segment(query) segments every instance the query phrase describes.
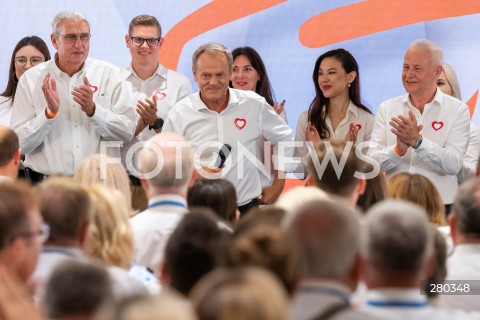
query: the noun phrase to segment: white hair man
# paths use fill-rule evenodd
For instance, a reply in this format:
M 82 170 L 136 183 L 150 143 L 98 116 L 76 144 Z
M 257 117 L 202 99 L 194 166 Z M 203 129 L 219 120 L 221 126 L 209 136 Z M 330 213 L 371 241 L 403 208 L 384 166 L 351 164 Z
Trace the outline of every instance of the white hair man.
M 363 250 L 364 258 L 363 276 L 368 292 L 363 306 L 364 310 L 386 319 L 470 319 L 467 315 L 460 312 L 444 309 L 428 305 L 427 296 L 422 292 L 423 288 L 422 281 L 425 281 L 434 268 L 433 233 L 424 209 L 412 203 L 399 200 L 387 200 L 376 205 L 366 213 L 366 233 Z
M 463 102 L 442 92 L 437 86 L 437 80 L 442 71 L 443 61 L 443 53 L 433 42 L 423 39 L 413 41 L 406 51 L 403 64 L 402 81 L 407 94 L 386 101 L 381 104 L 377 112 L 371 139 L 374 145 L 369 151 L 369 155 L 376 159 L 387 174 L 406 171 L 419 173 L 429 178 L 438 188 L 448 212 L 458 186 L 457 175 L 461 168 L 469 140 L 470 120 L 468 108 Z
M 178 223 L 187 211 L 187 204 L 186 199 L 189 185 L 193 176 L 193 150 L 182 136 L 172 133 L 161 133 L 149 139 L 140 153 L 138 159 L 138 166 L 141 173 L 141 182 L 148 199 L 148 208 L 131 219 L 134 234 L 135 248 L 135 261 L 154 271 L 156 277 L 160 276 L 160 265 L 163 260 L 164 248 L 170 236 Z
M 327 315 L 336 319 L 376 319 L 370 315 L 353 309 L 349 302 L 349 296 L 356 287 L 359 277 L 361 231 L 359 217 L 349 207 L 327 200 L 317 200 L 308 203 L 286 219 L 285 224 L 294 241 L 300 260 L 302 278 L 296 295 L 292 303 L 291 314 L 291 319 L 326 319 Z
M 90 25 L 83 14 L 77 11 L 64 11 L 56 15 L 52 22 L 51 42 L 56 50 L 55 58 L 26 71 L 19 81 L 12 114 L 11 125 L 19 137 L 22 154 L 25 154 L 25 166 L 31 180 L 43 180 L 45 175 L 60 174 L 72 176 L 76 166 L 89 156 L 101 152 L 101 141 L 118 141 L 118 148 L 107 148 L 119 156 L 119 145 L 133 139 L 135 114 L 133 108 L 128 102 L 125 86 L 121 79 L 120 69 L 106 62 L 88 58 L 90 43 Z

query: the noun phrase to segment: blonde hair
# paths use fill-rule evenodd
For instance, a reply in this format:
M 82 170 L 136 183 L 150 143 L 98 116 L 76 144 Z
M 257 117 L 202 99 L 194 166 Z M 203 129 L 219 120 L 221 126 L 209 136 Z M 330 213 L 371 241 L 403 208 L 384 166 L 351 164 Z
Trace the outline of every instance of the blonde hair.
M 87 189 L 92 201 L 93 209 L 93 220 L 89 228 L 87 238 L 87 254 L 92 257 L 97 258 L 106 266 L 116 266 L 129 269 L 133 260 L 134 252 L 133 235 L 131 226 L 129 220 L 129 211 L 122 200 L 122 196 L 119 191 L 101 185 L 97 185 Z
M 445 74 L 446 79 L 450 85 L 452 89 L 453 96 L 458 99 L 461 100 L 461 92 L 459 84 L 458 79 L 454 70 L 449 64 L 444 63 L 443 66 L 443 70 Z
M 101 184 L 118 190 L 123 196 L 122 198 L 126 203 L 127 208 L 132 211 L 131 206 L 131 196 L 130 181 L 127 173 L 122 164 L 113 162 L 112 159 L 105 155 L 101 154 L 94 154 L 83 161 L 77 169 L 74 175 L 74 180 L 85 187 L 89 187 L 97 184 Z
M 426 210 L 430 222 L 437 226 L 443 226 L 447 225 L 445 218 L 445 214 L 443 202 L 440 194 L 437 189 L 429 179 L 422 175 L 418 174 L 413 174 L 406 172 L 402 172 L 390 177 L 387 181 L 387 198 L 394 199 L 403 199 L 415 203 Z

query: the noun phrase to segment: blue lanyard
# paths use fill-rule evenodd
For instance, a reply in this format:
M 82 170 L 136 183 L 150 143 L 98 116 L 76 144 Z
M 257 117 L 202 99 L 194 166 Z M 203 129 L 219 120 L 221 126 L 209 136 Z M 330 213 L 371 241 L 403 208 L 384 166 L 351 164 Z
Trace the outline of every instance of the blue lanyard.
M 187 206 L 183 203 L 176 201 L 157 201 L 159 202 L 152 203 L 152 204 L 148 206 L 148 210 L 149 209 L 160 206 L 175 206 L 185 208 L 187 208 Z
M 349 299 L 347 295 L 341 291 L 332 288 L 320 287 L 310 286 L 306 286 L 301 289 L 301 291 L 308 293 L 323 293 L 328 295 L 335 296 L 340 298 L 346 302 L 349 303 Z
M 426 302 L 414 301 L 376 301 L 370 300 L 366 302 L 368 303 L 366 304 L 377 307 L 391 307 L 412 308 L 419 308 L 426 307 L 428 304 Z

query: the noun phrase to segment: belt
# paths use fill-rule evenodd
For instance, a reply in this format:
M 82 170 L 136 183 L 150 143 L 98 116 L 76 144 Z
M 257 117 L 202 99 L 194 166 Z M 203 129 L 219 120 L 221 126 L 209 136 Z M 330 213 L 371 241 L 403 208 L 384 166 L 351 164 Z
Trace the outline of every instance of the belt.
M 32 169 L 28 167 L 25 167 L 25 175 L 26 179 L 30 181 L 33 184 L 38 184 L 40 183 L 48 177 L 48 175 L 43 174 Z
M 242 216 L 248 212 L 251 208 L 259 207 L 259 202 L 258 198 L 254 198 L 249 202 L 243 205 L 237 207 L 240 212 L 241 217 Z

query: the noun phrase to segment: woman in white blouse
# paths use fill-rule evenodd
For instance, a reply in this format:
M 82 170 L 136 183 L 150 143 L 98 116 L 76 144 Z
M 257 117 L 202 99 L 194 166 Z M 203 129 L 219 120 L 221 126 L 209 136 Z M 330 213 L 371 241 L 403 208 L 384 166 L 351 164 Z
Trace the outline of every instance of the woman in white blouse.
M 335 49 L 322 54 L 316 61 L 312 76 L 315 87 L 316 95 L 310 105 L 309 110 L 302 113 L 298 120 L 296 131 L 296 141 L 312 141 L 316 143 L 323 139 L 335 138 L 358 142 L 369 140 L 373 128 L 374 116 L 368 108 L 361 103 L 359 71 L 358 65 L 352 54 L 344 49 Z M 308 152 L 306 145 L 296 150 L 296 155 L 305 158 Z

